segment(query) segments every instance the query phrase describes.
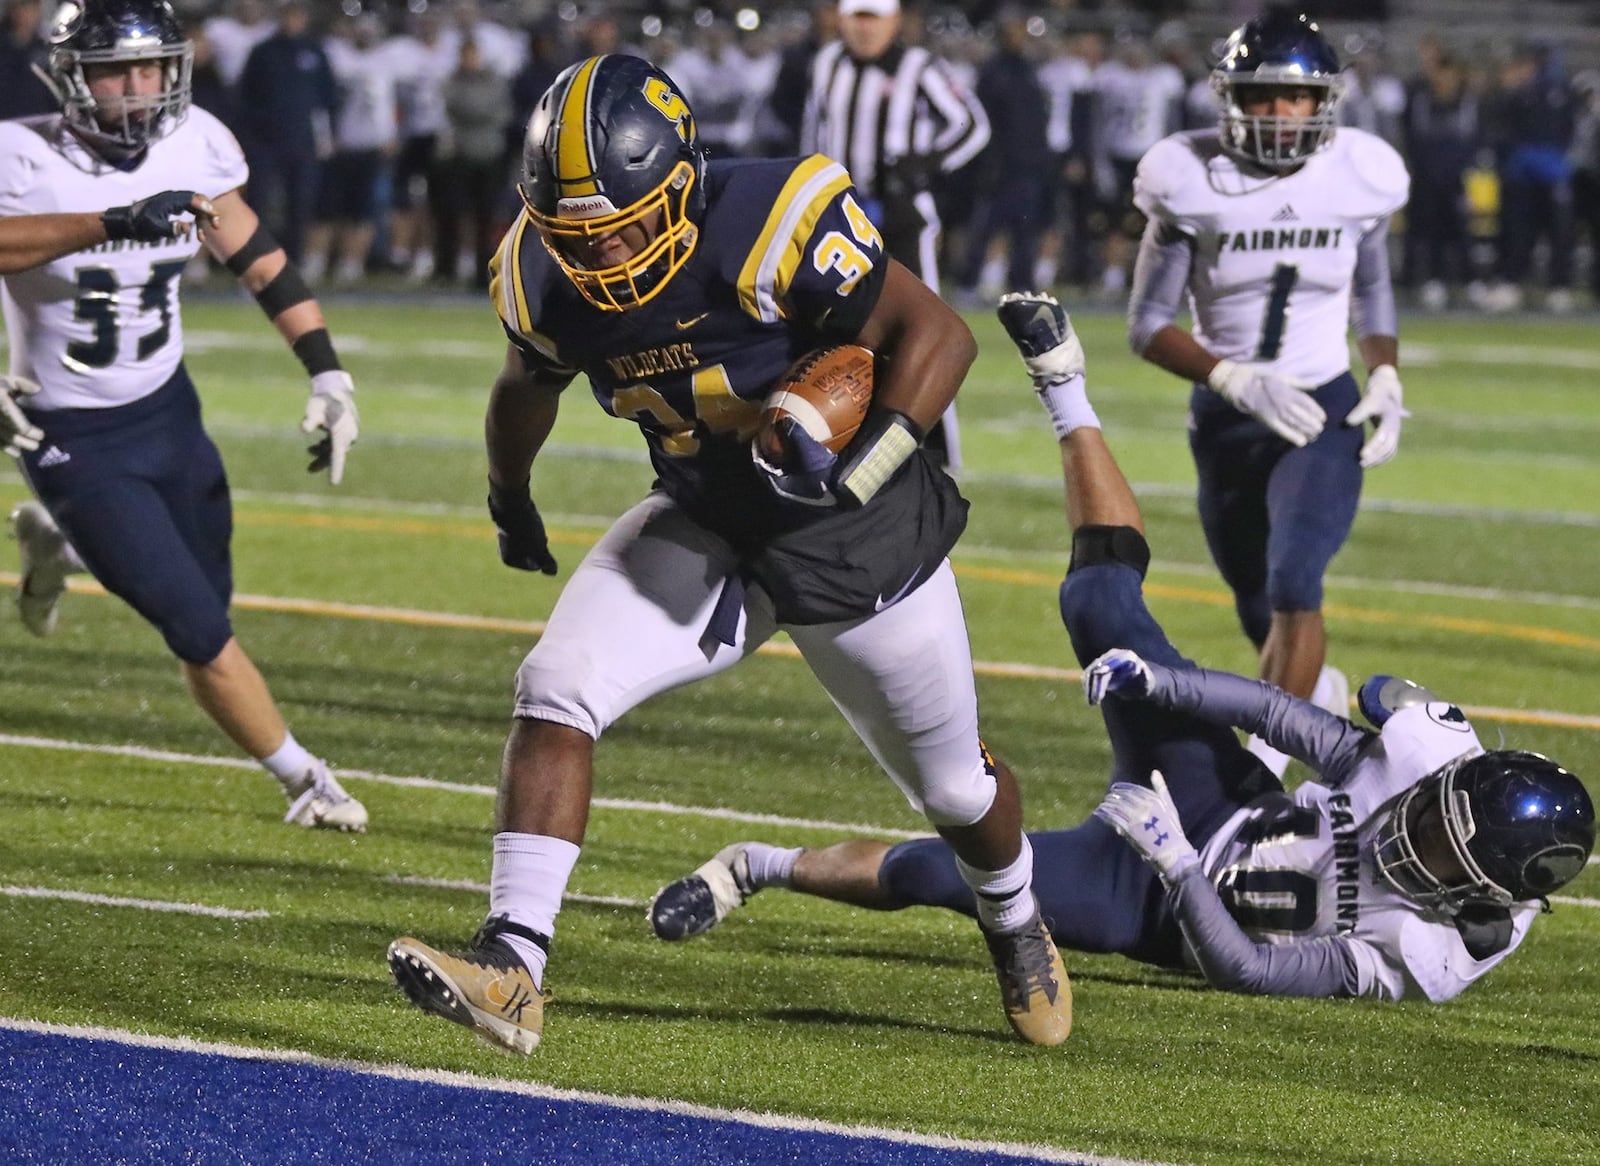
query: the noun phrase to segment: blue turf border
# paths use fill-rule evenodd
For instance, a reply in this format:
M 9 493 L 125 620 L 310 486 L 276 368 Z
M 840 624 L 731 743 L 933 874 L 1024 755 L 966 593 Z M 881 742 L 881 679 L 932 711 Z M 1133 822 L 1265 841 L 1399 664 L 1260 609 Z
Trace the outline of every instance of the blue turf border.
M 1068 1159 L 939 1146 L 813 1129 L 793 1129 L 602 1101 L 540 1097 L 488 1087 L 408 1079 L 331 1065 L 165 1048 L 104 1038 L 0 1027 L 0 1160 L 14 1164 L 103 1163 L 130 1166 L 304 1164 L 507 1163 L 565 1166 L 820 1163 L 860 1166 L 1008 1166 Z

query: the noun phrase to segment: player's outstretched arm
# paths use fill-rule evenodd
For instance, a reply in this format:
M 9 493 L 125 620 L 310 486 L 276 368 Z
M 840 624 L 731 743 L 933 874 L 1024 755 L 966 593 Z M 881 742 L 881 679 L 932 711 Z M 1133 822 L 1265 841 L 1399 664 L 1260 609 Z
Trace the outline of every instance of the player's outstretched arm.
M 128 206 L 110 208 L 103 212 L 57 213 L 0 217 L 0 276 L 14 275 L 71 253 L 112 241 L 126 239 L 153 242 L 174 238 L 189 231 L 194 224 L 180 216 L 191 215 L 203 227 L 210 227 L 216 220 L 210 201 L 192 191 L 165 191 Z
M 342 369 L 320 306 L 301 275 L 237 189 L 214 199 L 218 222 L 201 234 L 211 252 L 232 272 L 255 298 L 311 377 L 310 393 L 302 422 L 302 432 L 322 435 L 308 450 L 312 458 L 307 470 L 314 473 L 326 469 L 333 485 L 341 483 L 347 454 L 359 436 L 359 416 L 353 396 L 353 379 Z

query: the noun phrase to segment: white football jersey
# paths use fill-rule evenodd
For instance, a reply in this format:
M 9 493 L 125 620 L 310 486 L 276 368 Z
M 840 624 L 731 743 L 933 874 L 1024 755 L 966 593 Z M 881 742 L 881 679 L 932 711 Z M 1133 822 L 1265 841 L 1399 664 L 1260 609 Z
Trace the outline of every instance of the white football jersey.
M 1322 384 L 1350 369 L 1348 336 L 1353 276 L 1361 237 L 1406 204 L 1410 180 L 1400 155 L 1382 139 L 1354 128 L 1339 128 L 1331 143 L 1294 172 L 1276 177 L 1246 170 L 1222 150 L 1216 128 L 1176 134 L 1158 143 L 1141 159 L 1135 181 L 1135 203 L 1146 215 L 1192 238 L 1194 254 L 1188 285 L 1195 339 L 1220 358 L 1266 362 L 1283 374 Z
M 31 405 L 41 410 L 114 407 L 144 397 L 163 385 L 178 367 L 183 351 L 179 285 L 182 271 L 201 246 L 194 234 L 154 244 L 129 241 L 109 242 L 3 279 L 0 296 L 10 343 L 10 373 L 34 380 L 42 389 Z M 193 107 L 171 132 L 151 144 L 144 160 L 132 170 L 122 171 L 98 159 L 53 116 L 0 122 L 0 216 L 95 211 L 128 204 L 164 190 L 193 190 L 214 198 L 243 186 L 248 174 L 243 154 L 232 134 L 210 113 Z
M 1386 999 L 1420 996 L 1438 1002 L 1455 996 L 1507 956 L 1522 941 L 1538 908 L 1531 902 L 1512 907 L 1512 940 L 1501 950 L 1481 960 L 1471 956 L 1454 924 L 1429 916 L 1385 880 L 1373 863 L 1373 841 L 1397 798 L 1424 777 L 1462 755 L 1484 752 L 1470 724 L 1456 706 L 1439 701 L 1397 712 L 1338 789 L 1307 781 L 1287 797 L 1265 799 L 1240 811 L 1203 847 L 1202 865 L 1237 922 L 1258 943 L 1288 943 L 1329 936 L 1341 938 L 1356 955 L 1360 994 Z

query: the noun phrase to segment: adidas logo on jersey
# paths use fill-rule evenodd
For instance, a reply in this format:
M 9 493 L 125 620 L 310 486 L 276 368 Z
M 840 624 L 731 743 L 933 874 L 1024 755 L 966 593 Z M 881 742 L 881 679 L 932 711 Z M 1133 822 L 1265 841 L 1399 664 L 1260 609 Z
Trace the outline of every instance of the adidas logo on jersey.
M 1274 214 L 1271 221 L 1276 222 L 1291 222 L 1298 221 L 1298 217 L 1291 205 L 1286 204 Z
M 37 464 L 40 469 L 48 468 L 64 464 L 71 460 L 71 456 L 52 444 L 40 457 Z

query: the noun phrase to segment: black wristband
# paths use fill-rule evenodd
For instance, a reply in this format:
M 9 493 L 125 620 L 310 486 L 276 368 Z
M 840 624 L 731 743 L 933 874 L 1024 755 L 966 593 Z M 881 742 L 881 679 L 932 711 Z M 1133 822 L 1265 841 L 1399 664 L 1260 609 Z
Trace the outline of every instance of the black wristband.
M 285 265 L 279 273 L 255 294 L 257 302 L 270 319 L 275 319 L 290 308 L 314 299 L 314 295 L 292 262 Z
M 259 226 L 256 230 L 240 249 L 226 259 L 223 265 L 235 276 L 241 276 L 259 258 L 279 249 L 281 245 L 264 226 Z
M 310 375 L 315 376 L 324 372 L 341 370 L 341 366 L 327 327 L 321 327 L 303 335 L 292 343 L 292 350 Z

